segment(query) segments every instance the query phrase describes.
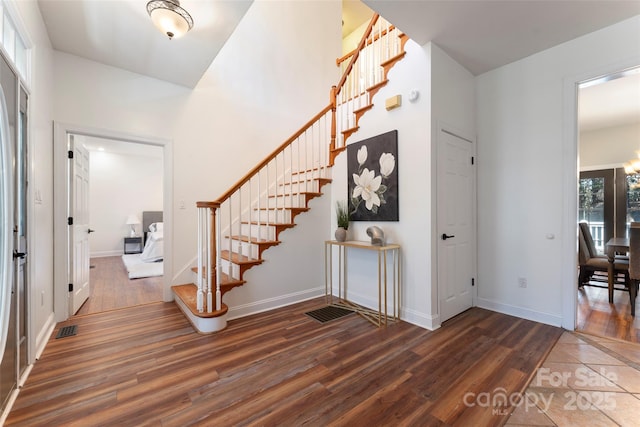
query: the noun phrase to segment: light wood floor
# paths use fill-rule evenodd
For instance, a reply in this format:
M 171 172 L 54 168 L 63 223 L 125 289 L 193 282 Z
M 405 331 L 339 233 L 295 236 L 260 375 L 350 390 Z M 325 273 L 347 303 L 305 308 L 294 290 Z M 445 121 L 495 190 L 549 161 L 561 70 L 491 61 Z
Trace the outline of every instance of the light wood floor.
M 231 321 L 227 329 L 215 335 L 197 335 L 173 303 L 157 303 L 77 317 L 58 325 L 40 360 L 36 363 L 7 420 L 6 426 L 93 426 L 97 425 L 120 426 L 256 425 L 265 426 L 417 426 L 440 425 L 486 426 L 506 423 L 511 407 L 496 408 L 462 403 L 466 393 L 492 392 L 501 387 L 506 394 L 523 391 L 534 371 L 561 335 L 562 329 L 476 308 L 455 317 L 433 332 L 402 322 L 379 329 L 355 314 L 322 325 L 303 313 L 325 305 L 322 298 Z M 54 340 L 59 327 L 77 324 L 78 335 Z
M 163 277 L 144 278 L 129 280 L 127 271 L 120 256 L 109 257 L 91 258 L 90 281 L 91 295 L 78 311 L 77 315 L 89 314 L 154 302 L 162 301 L 163 293 Z
M 608 299 L 608 289 L 586 286 L 578 290 L 577 331 L 584 332 L 593 335 L 620 339 L 632 342 L 640 342 L 640 309 L 636 308 L 636 318 L 632 317 L 630 313 L 630 303 L 628 291 L 614 290 L 614 304 L 609 304 Z

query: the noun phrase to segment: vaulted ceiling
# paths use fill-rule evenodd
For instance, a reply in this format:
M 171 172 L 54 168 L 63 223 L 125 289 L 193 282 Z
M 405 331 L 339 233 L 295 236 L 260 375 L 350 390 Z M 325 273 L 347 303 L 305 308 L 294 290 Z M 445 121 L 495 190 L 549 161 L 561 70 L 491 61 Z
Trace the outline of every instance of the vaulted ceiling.
M 640 14 L 640 1 L 598 0 L 552 1 L 522 0 L 517 1 L 475 0 L 365 0 L 364 4 L 357 0 L 343 0 L 343 31 L 347 33 L 361 24 L 370 12 L 369 7 L 379 13 L 421 45 L 433 41 L 468 70 L 477 75 L 634 16 Z M 182 38 L 170 40 L 153 26 L 146 10 L 146 0 L 37 0 L 54 49 L 191 88 L 195 86 L 251 5 L 253 0 L 182 0 L 181 5 L 194 17 L 194 28 Z

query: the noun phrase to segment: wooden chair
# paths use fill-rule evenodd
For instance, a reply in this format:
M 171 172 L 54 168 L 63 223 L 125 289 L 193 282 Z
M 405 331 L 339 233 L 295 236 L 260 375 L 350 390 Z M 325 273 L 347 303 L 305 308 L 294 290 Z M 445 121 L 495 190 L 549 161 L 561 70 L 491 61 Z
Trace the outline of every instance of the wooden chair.
M 640 283 L 640 222 L 632 222 L 630 226 L 629 235 L 629 276 L 630 280 L 629 287 L 630 302 L 631 308 L 631 315 L 635 317 L 635 302 L 638 291 L 638 287 Z
M 607 283 L 609 261 L 605 255 L 592 257 L 582 224 L 579 229 L 579 274 L 578 287 L 586 285 L 608 288 L 608 285 L 594 285 L 590 283 L 596 272 L 604 273 L 598 280 Z M 624 287 L 618 289 L 626 289 L 628 283 L 629 271 L 629 261 L 620 257 L 616 257 L 614 264 L 614 284 L 622 285 Z M 619 280 L 619 275 L 624 276 Z

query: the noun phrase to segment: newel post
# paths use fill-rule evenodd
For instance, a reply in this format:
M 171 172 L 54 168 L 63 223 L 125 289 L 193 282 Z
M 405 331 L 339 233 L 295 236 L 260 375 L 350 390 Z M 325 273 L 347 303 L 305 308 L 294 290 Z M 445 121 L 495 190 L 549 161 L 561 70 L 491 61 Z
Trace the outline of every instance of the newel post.
M 337 157 L 336 146 L 336 120 L 337 98 L 337 88 L 334 84 L 331 89 L 330 93 L 331 115 L 331 140 L 329 148 L 329 166 L 333 166 L 336 155 Z
M 220 309 L 221 303 L 220 287 L 218 277 L 218 269 L 219 237 L 216 212 L 220 206 L 220 202 L 197 202 L 197 209 L 209 212 L 208 218 L 204 215 L 204 230 L 199 230 L 199 235 L 204 237 L 205 243 L 203 246 L 200 236 L 198 240 L 198 277 L 199 281 L 198 286 L 198 310 L 201 311 L 200 306 L 205 306 L 204 301 L 200 302 L 206 297 L 206 309 L 208 313 L 213 311 L 213 290 L 214 286 L 216 290 L 216 310 Z M 205 275 L 204 285 L 199 285 Z M 201 255 L 204 251 L 204 260 L 201 260 Z

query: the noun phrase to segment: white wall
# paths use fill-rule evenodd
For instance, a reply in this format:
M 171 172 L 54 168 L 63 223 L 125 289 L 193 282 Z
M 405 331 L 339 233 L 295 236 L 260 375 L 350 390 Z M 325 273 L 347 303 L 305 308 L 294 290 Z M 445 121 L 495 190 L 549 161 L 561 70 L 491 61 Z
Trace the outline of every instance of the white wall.
M 575 82 L 600 75 L 640 57 L 640 16 L 551 48 L 477 77 L 478 169 L 478 245 L 479 261 L 478 290 L 480 306 L 556 325 L 571 325 L 570 318 L 576 315 L 566 308 L 575 303 L 576 225 L 577 152 L 575 138 L 571 137 L 575 124 Z M 518 288 L 518 277 L 528 278 L 528 288 Z M 563 110 L 563 106 L 570 106 L 570 111 Z
M 162 151 L 159 147 L 146 146 L 147 156 L 143 152 L 136 154 L 115 152 L 109 151 L 108 141 L 104 141 L 105 151 L 90 150 L 90 227 L 96 231 L 90 235 L 90 245 L 91 257 L 119 255 L 123 253 L 123 238 L 130 236 L 130 226 L 124 224 L 130 214 L 134 214 L 142 222 L 142 211 L 163 211 L 163 164 Z M 142 225 L 136 225 L 137 235 L 142 236 Z
M 640 124 L 630 124 L 632 125 L 619 126 L 581 132 L 579 142 L 579 157 L 581 170 L 601 167 L 611 167 L 615 166 L 620 167 L 622 164 L 638 157 L 638 151 L 640 151 Z
M 186 210 L 175 210 L 175 281 L 183 283 L 194 280 L 188 267 L 194 265 L 197 212 L 194 204 L 200 200 L 215 200 L 254 166 L 328 104 L 331 85 L 337 83 L 338 75 L 335 59 L 340 56 L 340 2 L 255 1 L 191 95 L 185 108 L 181 110 L 175 132 L 176 148 L 174 158 L 175 175 L 174 184 L 176 201 L 185 202 Z M 282 244 L 264 252 L 266 262 L 246 273 L 247 284 L 224 295 L 232 317 L 276 306 L 318 294 L 319 289 L 324 290 L 322 243 L 327 238 L 328 222 L 332 212 L 324 199 L 311 201 L 312 211 L 297 217 L 298 226 L 281 234 Z
M 431 180 L 432 195 L 431 228 L 430 241 L 432 245 L 432 264 L 431 311 L 439 315 L 437 277 L 437 253 L 438 245 L 441 240 L 437 237 L 446 230 L 437 230 L 437 215 L 437 147 L 442 129 L 471 141 L 475 144 L 476 134 L 475 121 L 476 117 L 475 92 L 475 78 L 471 73 L 451 58 L 440 48 L 432 43 L 431 48 L 432 63 L 431 94 L 432 115 L 431 120 Z M 475 274 L 476 270 L 475 247 L 475 237 L 472 231 L 472 261 L 471 271 Z M 472 153 L 476 152 L 476 147 L 472 147 Z M 440 325 L 440 319 L 433 323 Z M 475 231 L 475 223 L 471 229 Z M 476 216 L 474 211 L 472 218 Z
M 48 338 L 48 334 L 53 327 L 53 226 L 52 217 L 54 197 L 53 191 L 52 154 L 52 129 L 51 122 L 53 115 L 52 105 L 53 93 L 52 64 L 53 51 L 36 1 L 20 1 L 15 3 L 24 26 L 33 44 L 31 68 L 32 72 L 29 102 L 29 121 L 30 125 L 29 148 L 31 159 L 29 199 L 30 229 L 29 253 L 30 273 L 29 295 L 30 315 L 30 326 L 29 330 L 30 344 L 29 362 L 34 362 L 37 352 L 41 351 Z M 36 202 L 36 193 L 39 197 Z
M 257 163 L 329 103 L 330 86 L 338 80 L 335 59 L 340 56 L 340 25 L 341 3 L 337 1 L 283 1 L 275 2 L 259 0 L 254 2 L 195 89 L 191 90 L 59 52 L 55 52 L 55 119 L 61 122 L 143 136 L 170 139 L 172 147 L 174 218 L 174 236 L 172 268 L 175 273 L 172 283 L 194 281 L 190 271 L 196 252 L 196 201 L 216 199 Z M 292 301 L 290 295 L 304 295 L 310 289 L 316 292 L 323 284 L 322 242 L 325 238 L 331 209 L 315 200 L 321 213 L 315 226 L 299 227 L 281 234 L 283 238 L 294 233 L 302 233 L 300 244 L 284 245 L 265 252 L 265 257 L 284 251 L 288 272 L 276 261 L 267 262 L 249 274 L 259 276 L 259 281 L 234 290 L 224 298 L 244 307 L 242 312 L 276 306 L 282 301 Z
M 431 291 L 432 287 L 431 274 L 432 267 L 431 232 L 431 137 L 431 86 L 431 45 L 422 47 L 411 41 L 407 41 L 405 58 L 394 66 L 388 74 L 389 83 L 377 93 L 373 100 L 374 108 L 365 114 L 360 121 L 360 130 L 351 136 L 347 142 L 349 144 L 393 130 L 398 129 L 398 156 L 397 161 L 399 193 L 399 222 L 350 222 L 348 239 L 369 241 L 365 230 L 374 224 L 382 229 L 389 243 L 399 243 L 402 247 L 402 267 L 403 279 L 401 317 L 405 320 L 429 328 L 437 326 L 434 322 L 437 314 L 432 311 Z M 353 250 L 349 256 L 349 280 L 350 298 L 369 307 L 377 307 L 377 289 L 374 285 L 377 272 L 376 258 L 367 253 Z M 347 177 L 346 154 L 340 154 L 333 169 L 332 208 L 338 200 L 347 200 Z M 402 107 L 389 111 L 385 109 L 385 99 L 398 94 L 402 96 Z M 413 88 L 421 93 L 416 103 L 408 102 L 408 95 Z M 331 236 L 336 227 L 335 215 L 332 215 Z

